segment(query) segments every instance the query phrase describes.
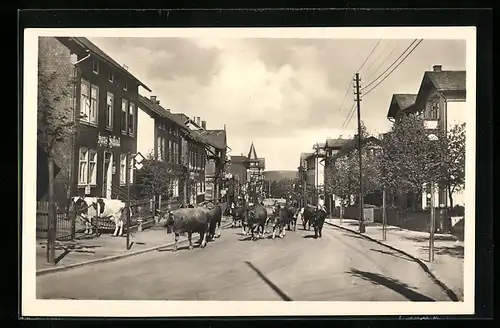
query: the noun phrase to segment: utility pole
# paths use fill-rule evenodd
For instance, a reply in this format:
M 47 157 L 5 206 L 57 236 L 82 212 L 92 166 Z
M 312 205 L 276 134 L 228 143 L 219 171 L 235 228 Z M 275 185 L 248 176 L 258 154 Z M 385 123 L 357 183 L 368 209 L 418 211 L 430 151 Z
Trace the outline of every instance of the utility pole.
M 360 104 L 361 100 L 360 85 L 360 80 L 359 73 L 355 73 L 355 99 L 357 104 L 358 138 L 357 142 L 358 144 L 359 171 L 359 187 L 360 191 L 359 198 L 360 213 L 359 222 L 359 233 L 365 233 L 364 218 L 364 203 L 363 194 L 364 196 L 363 187 L 362 161 L 362 155 L 361 151 L 362 147 L 361 137 L 362 139 L 361 130 L 361 111 Z
M 127 196 L 127 226 L 126 245 L 126 249 L 129 250 L 131 245 L 130 246 L 129 240 L 130 242 L 130 217 L 131 219 L 130 193 L 130 153 L 127 153 L 126 158 L 126 176 Z

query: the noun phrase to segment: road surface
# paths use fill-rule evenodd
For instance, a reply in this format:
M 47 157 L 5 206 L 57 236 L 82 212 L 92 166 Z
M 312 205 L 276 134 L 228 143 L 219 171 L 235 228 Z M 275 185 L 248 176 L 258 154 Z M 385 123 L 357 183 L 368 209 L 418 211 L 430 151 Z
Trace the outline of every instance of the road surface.
M 199 300 L 238 301 L 451 301 L 440 287 L 435 284 L 416 262 L 382 246 L 356 235 L 325 224 L 322 240 L 310 238 L 314 232 L 300 229 L 287 233 L 283 239 L 263 239 L 256 241 L 244 240 L 239 228 L 222 229 L 222 236 L 204 249 L 188 250 L 184 243 L 176 253 L 168 249 L 155 251 L 112 262 L 97 264 L 37 277 L 37 299 L 123 300 Z

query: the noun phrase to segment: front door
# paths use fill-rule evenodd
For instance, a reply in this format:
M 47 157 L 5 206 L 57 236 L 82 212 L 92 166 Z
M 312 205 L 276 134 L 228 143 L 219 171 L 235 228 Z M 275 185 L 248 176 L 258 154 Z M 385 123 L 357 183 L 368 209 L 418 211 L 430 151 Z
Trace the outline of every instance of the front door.
M 104 158 L 103 179 L 103 195 L 104 197 L 109 199 L 111 198 L 112 182 L 112 162 L 113 156 L 111 152 L 105 150 L 104 154 Z

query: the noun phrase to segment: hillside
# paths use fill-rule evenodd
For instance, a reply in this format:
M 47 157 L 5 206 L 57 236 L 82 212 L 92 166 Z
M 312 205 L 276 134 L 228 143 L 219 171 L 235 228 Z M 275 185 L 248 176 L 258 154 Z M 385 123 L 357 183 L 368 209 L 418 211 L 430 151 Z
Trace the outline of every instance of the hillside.
M 292 179 L 296 178 L 297 174 L 297 171 L 288 170 L 284 170 L 282 171 L 265 171 L 264 174 L 264 180 L 269 181 L 277 181 L 281 180 L 285 178 Z

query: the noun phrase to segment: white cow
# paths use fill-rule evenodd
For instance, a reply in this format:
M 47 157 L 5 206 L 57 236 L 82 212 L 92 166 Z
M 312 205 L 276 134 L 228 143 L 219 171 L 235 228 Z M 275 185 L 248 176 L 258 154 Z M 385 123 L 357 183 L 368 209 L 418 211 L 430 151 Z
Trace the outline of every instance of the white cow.
M 94 197 L 84 197 L 76 196 L 72 198 L 75 205 L 75 212 L 85 220 L 86 227 L 85 234 L 92 234 L 92 226 L 91 222 L 92 218 L 97 217 L 111 220 L 115 225 L 115 230 L 112 236 L 123 235 L 123 216 L 126 205 L 123 201 L 116 199 L 110 199 Z

